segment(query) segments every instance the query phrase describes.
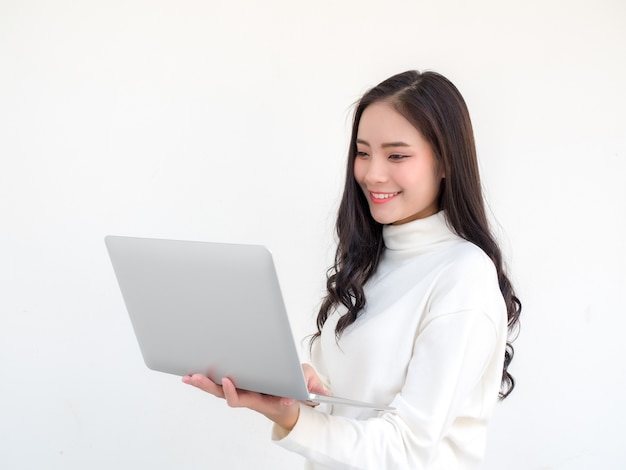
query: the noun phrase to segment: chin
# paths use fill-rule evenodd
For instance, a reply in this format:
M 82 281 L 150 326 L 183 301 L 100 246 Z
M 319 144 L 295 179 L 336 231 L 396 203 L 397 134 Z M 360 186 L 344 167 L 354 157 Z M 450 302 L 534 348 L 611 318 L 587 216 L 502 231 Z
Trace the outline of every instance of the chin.
M 380 216 L 376 216 L 372 214 L 372 219 L 373 217 L 374 221 L 382 225 L 389 225 L 394 223 L 398 220 L 397 218 Z

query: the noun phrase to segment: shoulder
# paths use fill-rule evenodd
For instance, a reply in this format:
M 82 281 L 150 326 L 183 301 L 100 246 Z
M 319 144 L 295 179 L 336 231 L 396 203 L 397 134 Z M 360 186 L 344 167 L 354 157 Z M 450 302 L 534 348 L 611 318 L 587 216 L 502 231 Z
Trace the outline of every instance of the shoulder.
M 447 248 L 443 263 L 433 284 L 431 294 L 431 310 L 434 315 L 470 310 L 485 313 L 489 316 L 499 316 L 504 304 L 498 281 L 496 268 L 492 261 L 481 248 L 463 239 L 459 239 Z
M 443 257 L 445 261 L 442 266 L 442 270 L 445 274 L 445 278 L 451 281 L 476 282 L 485 282 L 492 278 L 497 278 L 495 266 L 492 261 L 483 250 L 474 244 L 464 239 L 458 238 L 455 242 L 446 247 L 445 253 Z

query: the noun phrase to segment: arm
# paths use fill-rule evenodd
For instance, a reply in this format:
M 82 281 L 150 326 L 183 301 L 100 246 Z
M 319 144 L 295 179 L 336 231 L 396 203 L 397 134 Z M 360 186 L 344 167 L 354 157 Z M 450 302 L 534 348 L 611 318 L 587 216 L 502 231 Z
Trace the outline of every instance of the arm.
M 382 413 L 372 419 L 362 420 L 328 415 L 302 407 L 298 421 L 291 431 L 275 426 L 273 438 L 282 446 L 317 462 L 336 468 L 430 468 L 442 448 L 441 444 L 448 436 L 451 427 L 466 399 L 481 383 L 484 372 L 496 349 L 496 330 L 491 320 L 479 311 L 462 311 L 438 317 L 430 322 L 415 340 L 412 358 L 407 371 L 405 384 L 390 405 L 397 407 L 395 412 Z M 493 402 L 497 397 L 497 388 L 493 392 Z M 450 452 L 454 452 L 454 446 L 449 446 Z M 453 454 L 450 461 L 456 461 Z
M 219 398 L 224 398 L 230 407 L 245 407 L 261 413 L 283 429 L 291 430 L 297 421 L 300 412 L 300 408 L 294 399 L 278 397 L 237 389 L 231 380 L 227 378 L 222 378 L 222 385 L 218 385 L 205 376 L 198 374 L 181 378 L 183 382 L 196 387 Z M 303 370 L 309 391 L 323 395 L 328 393 L 312 367 L 308 364 L 303 364 Z

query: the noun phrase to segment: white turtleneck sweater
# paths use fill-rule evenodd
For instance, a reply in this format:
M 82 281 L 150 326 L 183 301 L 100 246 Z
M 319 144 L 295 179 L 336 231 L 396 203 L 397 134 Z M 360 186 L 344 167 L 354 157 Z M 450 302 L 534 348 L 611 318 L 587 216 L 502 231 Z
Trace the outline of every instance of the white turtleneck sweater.
M 383 228 L 385 249 L 378 269 L 365 286 L 366 306 L 355 323 L 346 329 L 337 343 L 335 339 L 335 327 L 344 310 L 335 311 L 328 319 L 314 349 L 313 364 L 332 394 L 365 402 L 390 404 L 396 410 L 389 412 L 378 412 L 368 409 L 336 405 L 324 408 L 301 405 L 298 422 L 290 432 L 275 425 L 272 438 L 281 446 L 304 456 L 310 469 L 478 469 L 484 455 L 488 420 L 497 401 L 502 372 L 507 330 L 506 311 L 493 264 L 481 249 L 457 236 L 448 228 L 444 212 L 435 215 L 398 226 L 388 225 Z

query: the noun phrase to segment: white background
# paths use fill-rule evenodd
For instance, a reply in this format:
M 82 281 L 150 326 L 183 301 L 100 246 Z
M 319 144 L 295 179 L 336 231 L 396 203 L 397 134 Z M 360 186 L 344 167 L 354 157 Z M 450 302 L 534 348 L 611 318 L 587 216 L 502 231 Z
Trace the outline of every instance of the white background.
M 296 337 L 310 333 L 333 249 L 333 222 L 342 184 L 351 105 L 364 91 L 390 75 L 411 68 L 437 70 L 450 78 L 466 97 L 473 119 L 485 189 L 525 312 L 512 371 L 519 382 L 513 395 L 498 407 L 491 429 L 485 469 L 614 469 L 626 467 L 623 425 L 625 418 L 626 226 L 626 3 L 621 0 L 573 1 L 495 1 L 411 0 L 364 1 L 146 0 L 70 1 L 0 0 L 0 469 L 107 469 L 300 468 L 302 460 L 270 443 L 268 422 L 246 411 L 228 409 L 221 402 L 184 385 L 177 378 L 145 369 L 106 253 L 102 237 L 113 234 L 268 244 L 274 253 Z

